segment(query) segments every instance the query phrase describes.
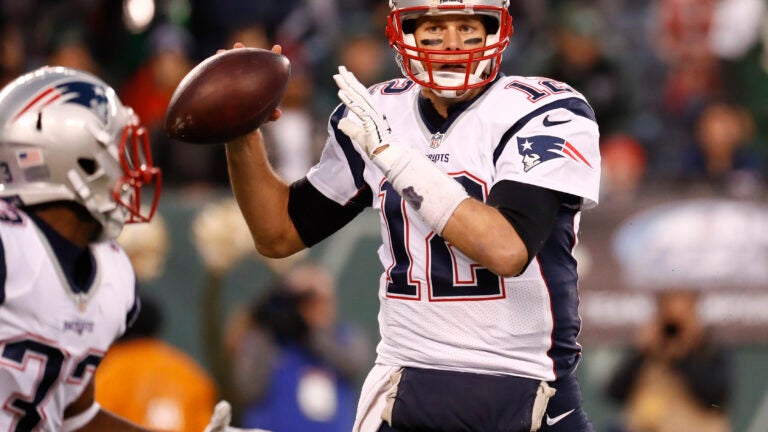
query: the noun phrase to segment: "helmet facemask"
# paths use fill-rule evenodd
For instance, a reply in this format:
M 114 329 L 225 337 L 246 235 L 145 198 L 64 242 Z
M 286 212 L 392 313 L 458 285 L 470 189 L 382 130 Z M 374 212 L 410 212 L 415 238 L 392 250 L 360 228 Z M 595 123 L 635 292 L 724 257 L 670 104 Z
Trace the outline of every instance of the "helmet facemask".
M 78 194 L 78 199 L 100 223 L 103 228 L 100 239 L 113 239 L 119 235 L 124 224 L 149 222 L 154 215 L 159 201 L 162 177 L 160 169 L 153 165 L 147 132 L 145 128 L 132 123 L 125 126 L 120 137 L 119 146 L 109 145 L 95 155 L 95 164 L 98 168 L 94 173 L 83 176 L 81 170 L 70 170 L 68 177 L 73 188 Z M 103 194 L 93 194 L 93 190 L 104 190 Z M 150 200 L 144 200 L 147 194 Z
M 404 75 L 441 96 L 447 98 L 460 98 L 469 90 L 482 87 L 494 80 L 499 71 L 503 52 L 509 44 L 509 39 L 513 33 L 512 19 L 508 12 L 508 0 L 477 0 L 459 1 L 411 0 L 390 0 L 391 12 L 388 18 L 387 33 L 391 45 L 397 52 L 397 61 Z M 487 32 L 484 46 L 475 48 L 458 50 L 437 50 L 418 46 L 414 34 L 416 19 L 422 16 L 439 16 L 441 15 L 459 15 L 474 16 L 482 19 Z M 467 63 L 464 73 L 439 70 L 441 65 Z M 463 59 L 456 61 L 455 56 L 459 56 Z M 453 59 L 445 59 L 449 55 Z

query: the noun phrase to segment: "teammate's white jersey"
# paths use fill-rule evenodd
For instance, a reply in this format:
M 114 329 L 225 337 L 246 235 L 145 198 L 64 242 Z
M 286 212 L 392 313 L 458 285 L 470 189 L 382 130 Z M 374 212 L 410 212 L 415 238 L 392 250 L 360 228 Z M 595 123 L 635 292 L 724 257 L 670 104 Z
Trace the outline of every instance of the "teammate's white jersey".
M 75 293 L 64 274 L 45 235 L 24 212 L 0 202 L 0 256 L 4 264 L 0 265 L 0 366 L 0 431 L 61 431 L 63 410 L 79 397 L 92 377 L 95 369 L 113 341 L 125 331 L 128 321 L 137 311 L 134 273 L 127 255 L 114 241 L 91 245 L 94 262 L 94 274 L 87 293 Z
M 373 193 L 373 207 L 380 211 L 383 244 L 377 251 L 384 269 L 379 282 L 381 343 L 377 347 L 378 364 L 508 374 L 550 381 L 575 369 L 581 351 L 576 339 L 579 329 L 576 261 L 572 254 L 579 222 L 579 210 L 597 205 L 600 173 L 599 135 L 593 112 L 581 94 L 562 83 L 544 78 L 500 77 L 476 101 L 458 107 L 440 128 L 431 124 L 419 101 L 420 87 L 407 79 L 397 79 L 370 87 L 376 107 L 387 119 L 400 144 L 415 148 L 463 185 L 471 196 L 485 201 L 492 186 L 503 180 L 522 182 L 583 197 L 580 209 L 562 207 L 551 235 L 534 260 L 519 277 L 501 278 L 479 266 L 434 233 L 396 192 L 362 150 L 337 128 L 338 121 L 349 113 L 342 104 L 332 116 L 329 126 L 330 137 L 319 162 L 308 174 L 309 182 L 323 194 L 341 205 L 351 200 L 368 185 Z

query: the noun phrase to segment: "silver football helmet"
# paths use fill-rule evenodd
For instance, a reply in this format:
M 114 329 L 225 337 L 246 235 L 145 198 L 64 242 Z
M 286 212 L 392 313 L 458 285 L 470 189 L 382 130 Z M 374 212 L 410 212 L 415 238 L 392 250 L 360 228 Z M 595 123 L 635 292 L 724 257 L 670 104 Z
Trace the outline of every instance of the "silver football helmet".
M 498 74 L 503 52 L 508 46 L 513 33 L 512 18 L 508 12 L 509 0 L 389 0 L 390 10 L 386 32 L 391 45 L 397 52 L 397 62 L 405 76 L 447 98 L 458 98 L 470 89 L 481 87 L 491 82 Z M 445 15 L 447 14 L 477 15 L 484 18 L 488 35 L 484 47 L 452 51 L 430 49 L 425 47 L 418 47 L 413 33 L 415 28 L 412 21 L 423 15 Z M 465 73 L 440 70 L 441 65 L 457 62 L 438 58 L 441 56 L 458 54 L 466 58 L 467 65 Z M 477 63 L 477 67 L 473 69 L 473 63 Z
M 123 105 L 112 88 L 100 79 L 83 71 L 60 67 L 43 67 L 11 81 L 0 93 L 0 198 L 25 206 L 57 201 L 73 201 L 82 205 L 103 227 L 100 239 L 114 239 L 125 223 L 144 222 L 151 220 L 157 207 L 161 183 L 160 169 L 153 166 L 147 133 L 131 108 Z M 143 208 L 142 188 L 151 189 L 151 195 Z

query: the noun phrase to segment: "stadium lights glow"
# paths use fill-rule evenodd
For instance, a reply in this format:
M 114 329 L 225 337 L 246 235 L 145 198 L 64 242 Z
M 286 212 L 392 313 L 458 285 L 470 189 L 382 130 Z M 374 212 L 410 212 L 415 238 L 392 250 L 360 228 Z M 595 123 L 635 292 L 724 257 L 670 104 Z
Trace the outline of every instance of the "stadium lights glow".
M 124 0 L 123 5 L 123 20 L 125 25 L 128 30 L 134 33 L 139 33 L 146 29 L 152 21 L 155 15 L 156 7 L 154 0 Z

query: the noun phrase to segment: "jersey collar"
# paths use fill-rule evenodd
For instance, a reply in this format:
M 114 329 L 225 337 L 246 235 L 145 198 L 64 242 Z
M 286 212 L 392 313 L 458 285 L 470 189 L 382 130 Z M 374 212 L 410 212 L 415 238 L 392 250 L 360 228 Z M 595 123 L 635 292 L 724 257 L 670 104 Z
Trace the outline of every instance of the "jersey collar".
M 95 277 L 95 271 L 96 267 L 94 259 L 89 248 L 81 248 L 63 237 L 40 218 L 35 215 L 33 211 L 28 214 L 38 227 L 45 237 L 56 257 L 64 274 L 74 293 L 87 293 L 89 290 Z
M 418 105 L 421 118 L 423 122 L 431 134 L 439 133 L 445 133 L 450 127 L 461 115 L 465 111 L 487 92 L 489 88 L 501 79 L 504 75 L 500 72 L 494 80 L 487 85 L 476 95 L 472 98 L 458 103 L 448 108 L 448 118 L 443 118 L 434 107 L 429 99 L 425 97 L 419 91 L 418 98 Z

